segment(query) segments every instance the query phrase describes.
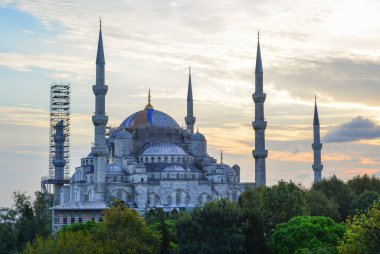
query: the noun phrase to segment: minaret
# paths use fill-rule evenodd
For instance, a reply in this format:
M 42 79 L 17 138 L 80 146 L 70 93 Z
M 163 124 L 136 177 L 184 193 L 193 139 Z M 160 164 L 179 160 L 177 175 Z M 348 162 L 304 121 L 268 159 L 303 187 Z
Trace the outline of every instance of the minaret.
M 94 185 L 95 197 L 95 201 L 105 201 L 105 167 L 107 162 L 107 158 L 108 150 L 106 146 L 105 139 L 105 133 L 106 125 L 108 121 L 108 117 L 105 113 L 105 96 L 108 90 L 108 86 L 105 83 L 105 62 L 102 37 L 102 32 L 101 19 L 100 21 L 100 25 L 98 45 L 96 63 L 96 84 L 92 86 L 95 97 L 95 115 L 92 116 L 92 120 L 94 125 L 95 131 L 94 145 L 93 149 L 94 159 L 94 169 L 95 181 Z
M 55 147 L 55 155 L 53 160 L 53 164 L 55 168 L 54 190 L 54 205 L 58 205 L 60 204 L 59 199 L 59 189 L 63 186 L 64 180 L 64 168 L 66 164 L 66 162 L 64 158 L 64 145 L 65 141 L 64 128 L 64 122 L 65 121 L 61 120 L 56 124 L 54 137 Z
M 259 38 L 259 34 L 258 33 L 257 55 L 256 59 L 255 78 L 255 93 L 251 95 L 255 104 L 255 119 L 252 123 L 255 133 L 255 150 L 252 151 L 253 156 L 255 159 L 255 180 L 257 186 L 266 186 L 266 167 L 265 160 L 269 152 L 265 148 L 265 131 L 267 124 L 264 117 L 264 103 L 267 95 L 263 91 L 263 71 L 261 57 Z
M 317 183 L 321 181 L 321 172 L 323 168 L 323 166 L 321 163 L 321 154 L 322 144 L 320 141 L 320 128 L 318 112 L 316 100 L 316 95 L 315 97 L 314 120 L 313 123 L 314 143 L 312 145 L 313 150 L 314 154 L 314 163 L 312 166 L 314 173 L 314 182 Z
M 188 84 L 187 103 L 187 115 L 185 118 L 186 125 L 187 129 L 190 133 L 194 133 L 194 124 L 196 120 L 196 119 L 193 115 L 193 97 L 192 92 L 191 73 L 191 67 L 189 67 L 189 79 Z

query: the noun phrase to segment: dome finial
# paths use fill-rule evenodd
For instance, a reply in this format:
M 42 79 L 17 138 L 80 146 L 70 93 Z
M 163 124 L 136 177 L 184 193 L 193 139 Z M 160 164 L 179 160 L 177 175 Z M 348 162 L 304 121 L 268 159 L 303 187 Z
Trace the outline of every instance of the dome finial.
M 223 164 L 223 152 L 221 149 L 220 158 L 220 164 Z
M 258 29 L 258 42 L 260 38 L 260 34 Z
M 102 28 L 102 23 L 100 15 L 99 18 L 100 28 Z
M 199 133 L 199 127 L 197 127 L 197 133 Z
M 149 109 L 153 109 L 153 106 L 151 104 L 151 95 L 150 90 L 149 88 L 148 97 L 148 103 L 145 107 L 145 110 Z

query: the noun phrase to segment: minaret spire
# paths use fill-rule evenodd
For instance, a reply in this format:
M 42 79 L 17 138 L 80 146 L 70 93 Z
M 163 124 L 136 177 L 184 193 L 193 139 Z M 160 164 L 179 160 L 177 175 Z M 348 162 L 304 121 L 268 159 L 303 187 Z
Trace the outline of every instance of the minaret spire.
M 220 164 L 223 164 L 223 150 L 221 150 L 220 157 Z
M 97 51 L 96 64 L 105 64 L 104 50 L 103 48 L 102 31 L 102 23 L 100 18 L 99 34 L 98 45 Z
M 187 114 L 185 118 L 186 126 L 187 130 L 191 133 L 194 133 L 194 126 L 196 119 L 193 114 L 193 96 L 192 91 L 191 72 L 191 68 L 189 65 L 189 78 L 188 83 L 187 102 Z
M 96 84 L 92 87 L 95 98 L 95 115 L 92 116 L 92 119 L 95 131 L 94 144 L 93 150 L 94 158 L 94 168 L 95 180 L 94 185 L 95 197 L 95 201 L 101 201 L 105 202 L 105 169 L 107 161 L 108 151 L 107 146 L 106 148 L 105 133 L 106 125 L 108 121 L 108 117 L 105 112 L 105 96 L 108 90 L 108 86 L 105 83 L 105 60 L 104 55 L 102 35 L 101 20 L 100 21 L 99 35 L 96 62 Z
M 318 112 L 316 98 L 316 94 L 315 96 L 315 100 L 314 115 L 313 126 L 314 142 L 312 145 L 314 156 L 314 163 L 312 166 L 314 173 L 314 182 L 316 183 L 321 181 L 322 175 L 321 177 L 321 172 L 323 168 L 323 166 L 321 163 L 321 154 L 322 144 L 320 141 L 320 126 Z
M 255 131 L 255 150 L 252 151 L 252 154 L 255 159 L 255 178 L 257 186 L 266 186 L 266 164 L 265 160 L 269 152 L 265 148 L 265 131 L 267 124 L 264 117 L 264 103 L 266 99 L 266 95 L 263 91 L 263 70 L 262 65 L 260 45 L 259 38 L 259 32 L 258 37 L 257 51 L 255 73 L 255 93 L 251 95 L 255 104 L 255 120 L 251 123 Z

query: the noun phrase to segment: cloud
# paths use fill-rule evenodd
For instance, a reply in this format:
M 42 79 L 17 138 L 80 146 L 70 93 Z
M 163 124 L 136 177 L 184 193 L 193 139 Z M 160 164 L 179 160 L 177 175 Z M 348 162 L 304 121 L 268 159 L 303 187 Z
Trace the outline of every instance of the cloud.
M 361 140 L 366 139 L 375 139 L 380 137 L 380 125 L 378 125 L 374 122 L 369 119 L 364 118 L 359 116 L 350 121 L 339 126 L 325 135 L 324 140 L 326 142 L 331 142 L 329 143 L 338 142 L 349 142 Z

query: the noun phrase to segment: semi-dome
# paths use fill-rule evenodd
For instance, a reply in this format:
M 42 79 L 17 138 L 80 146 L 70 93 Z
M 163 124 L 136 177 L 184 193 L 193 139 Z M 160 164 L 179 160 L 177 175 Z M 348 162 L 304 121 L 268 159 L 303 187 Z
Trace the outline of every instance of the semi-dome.
M 116 134 L 116 139 L 131 139 L 132 137 L 131 133 L 128 132 L 123 129 Z
M 172 143 L 156 143 L 151 146 L 147 147 L 142 153 L 141 155 L 144 156 L 167 155 L 181 156 L 185 156 L 188 154 L 180 147 Z
M 120 127 L 123 128 L 132 129 L 149 127 L 168 128 L 179 128 L 179 126 L 175 120 L 171 117 L 165 113 L 154 109 L 152 108 L 147 108 L 145 109 L 137 112 L 133 114 L 128 117 L 121 123 Z
M 174 164 L 171 165 L 166 167 L 161 171 L 166 172 L 181 172 L 186 171 L 182 166 Z
M 120 166 L 113 164 L 109 164 L 107 165 L 106 166 L 106 174 L 124 174 L 124 172 Z

